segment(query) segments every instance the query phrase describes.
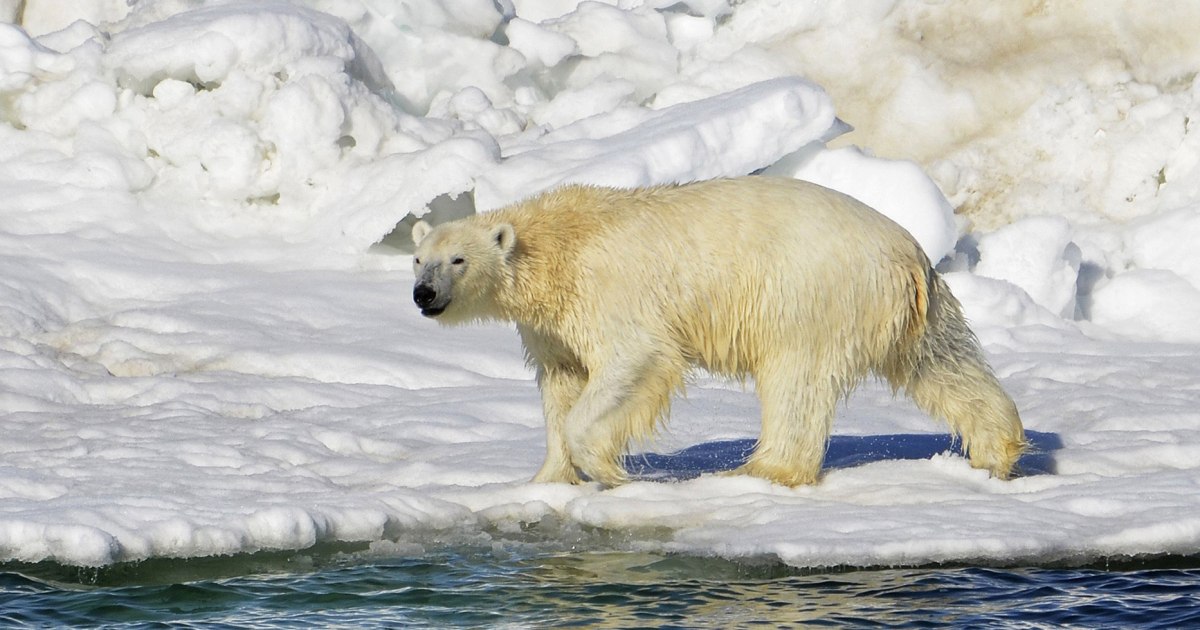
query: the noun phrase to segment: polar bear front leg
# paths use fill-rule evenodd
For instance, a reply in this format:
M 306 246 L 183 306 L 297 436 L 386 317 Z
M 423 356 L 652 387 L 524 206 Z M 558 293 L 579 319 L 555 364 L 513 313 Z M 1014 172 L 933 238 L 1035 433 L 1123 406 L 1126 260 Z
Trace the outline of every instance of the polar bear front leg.
M 628 378 L 613 370 L 591 374 L 578 400 L 567 415 L 564 424 L 564 433 L 571 463 L 591 479 L 607 486 L 615 486 L 626 482 L 626 473 L 617 461 L 625 446 L 625 440 L 619 431 L 620 423 L 616 420 L 621 412 L 622 400 L 628 389 Z
M 658 419 L 666 415 L 672 392 L 681 385 L 685 367 L 681 361 L 672 361 L 661 355 L 637 355 L 627 349 L 616 353 L 622 360 L 590 373 L 588 381 L 575 405 L 565 419 L 565 435 L 572 463 L 590 478 L 607 486 L 614 486 L 625 482 L 628 478 L 619 461 L 631 439 L 645 439 L 652 434 Z
M 546 429 L 547 451 L 545 462 L 532 481 L 536 483 L 580 483 L 581 480 L 572 463 L 565 433 L 565 425 L 567 414 L 579 398 L 586 382 L 585 376 L 577 371 L 563 367 L 552 367 L 540 366 L 537 372 L 537 378 L 542 397 Z

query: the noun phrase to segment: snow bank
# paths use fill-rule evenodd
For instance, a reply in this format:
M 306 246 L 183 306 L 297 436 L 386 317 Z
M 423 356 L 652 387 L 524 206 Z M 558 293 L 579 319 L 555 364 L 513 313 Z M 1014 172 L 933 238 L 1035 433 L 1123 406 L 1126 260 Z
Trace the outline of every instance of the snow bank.
M 630 187 L 692 181 L 734 173 L 743 174 L 762 169 L 790 153 L 824 138 L 836 124 L 832 104 L 819 88 L 801 79 L 779 79 L 756 84 L 719 96 L 657 110 L 596 115 L 540 137 L 533 147 L 519 147 L 498 167 L 482 178 L 476 198 L 481 210 L 503 206 L 535 193 L 566 183 L 587 183 L 619 187 Z
M 957 238 L 957 231 L 952 208 L 934 183 L 914 163 L 907 161 L 877 159 L 854 147 L 828 150 L 823 143 L 815 143 L 778 161 L 764 171 L 771 175 L 781 175 L 809 181 L 847 193 L 888 216 L 908 230 L 921 245 L 930 260 L 936 263 L 953 251 Z
M 1069 222 L 1060 217 L 1035 217 L 1022 220 L 983 236 L 978 243 L 980 260 L 974 271 L 979 275 L 1008 281 L 1025 291 L 1037 304 L 1042 305 L 1057 316 L 1070 319 L 1075 316 L 1077 287 L 1082 254 L 1078 246 L 1072 242 Z
M 1199 541 L 1196 320 L 1200 313 L 1200 193 L 1194 9 L 1149 10 L 1120 2 L 1018 15 L 1019 5 L 827 2 L 819 4 L 713 0 L 615 2 L 454 0 L 241 2 L 178 0 L 71 3 L 25 0 L 21 28 L 0 23 L 0 425 L 0 559 L 98 565 L 121 561 L 302 548 L 327 541 L 401 541 L 408 546 L 518 540 L 557 549 L 627 548 L 742 558 L 772 556 L 796 566 L 1075 561 L 1113 555 L 1193 553 Z M 450 216 L 491 209 L 560 183 L 649 185 L 755 172 L 806 178 L 860 197 L 909 229 L 945 273 L 1023 414 L 1035 448 L 1022 462 L 1027 475 L 1004 484 L 970 468 L 935 423 L 871 385 L 841 412 L 821 486 L 795 489 L 709 474 L 736 465 L 757 433 L 755 398 L 735 386 L 700 376 L 663 437 L 626 463 L 645 479 L 618 489 L 527 484 L 544 452 L 540 403 L 513 331 L 501 327 L 440 330 L 409 305 L 409 259 L 371 245 L 418 215 Z
M 83 137 L 111 177 L 93 187 L 121 189 L 155 199 L 172 196 L 195 201 L 171 227 L 174 237 L 214 247 L 213 239 L 263 237 L 356 253 L 382 238 L 406 216 L 421 216 L 434 199 L 471 192 L 478 208 L 492 209 L 566 181 L 625 186 L 669 183 L 758 171 L 808 144 L 841 133 L 830 101 L 818 87 L 797 78 L 779 78 L 652 111 L 639 103 L 675 80 L 678 52 L 670 45 L 663 14 L 648 9 L 626 11 L 592 2 L 544 24 L 490 17 L 467 21 L 430 3 L 408 3 L 405 14 L 385 19 L 370 5 L 343 5 L 338 13 L 350 22 L 291 3 L 203 6 L 166 2 L 144 3 L 106 23 L 112 34 L 103 44 L 95 28 L 82 22 L 43 37 L 57 53 L 11 29 L 15 82 L 13 96 L 16 125 L 79 144 Z M 911 209 L 896 218 L 904 225 L 942 224 L 931 258 L 941 258 L 955 232 L 940 216 L 931 222 Z M 515 25 L 516 43 L 511 48 L 488 40 Z M 425 46 L 459 46 L 434 65 Z M 476 49 L 484 49 L 491 81 L 475 80 L 481 70 Z M 349 25 L 353 24 L 379 43 L 388 64 Z M 629 65 L 636 58 L 647 74 L 630 84 Z M 449 63 L 472 66 L 464 75 L 441 67 Z M 855 195 L 853 182 L 841 181 L 841 188 Z M 919 182 L 925 177 L 915 170 L 906 176 Z M 460 81 L 434 87 L 433 79 Z M 932 213 L 946 214 L 944 201 Z

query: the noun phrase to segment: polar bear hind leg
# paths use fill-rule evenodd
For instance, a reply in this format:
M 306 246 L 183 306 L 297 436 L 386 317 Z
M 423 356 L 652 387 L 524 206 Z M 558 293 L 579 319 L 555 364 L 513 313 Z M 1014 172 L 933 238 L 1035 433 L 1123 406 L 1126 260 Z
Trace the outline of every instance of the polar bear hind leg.
M 904 388 L 918 406 L 935 417 L 947 421 L 952 431 L 961 438 L 973 467 L 990 471 L 996 478 L 1007 479 L 1027 445 L 1019 415 L 1014 402 L 1004 391 L 988 365 L 976 338 L 967 325 L 959 304 L 939 276 L 931 273 L 927 324 L 922 335 L 884 370 L 884 374 L 895 388 Z
M 732 473 L 751 475 L 789 486 L 815 483 L 818 479 L 831 431 L 837 402 L 841 393 L 831 378 L 813 378 L 792 358 L 781 356 L 774 360 L 768 360 L 756 375 L 756 392 L 760 400 L 762 417 L 761 432 L 756 448 L 747 463 Z

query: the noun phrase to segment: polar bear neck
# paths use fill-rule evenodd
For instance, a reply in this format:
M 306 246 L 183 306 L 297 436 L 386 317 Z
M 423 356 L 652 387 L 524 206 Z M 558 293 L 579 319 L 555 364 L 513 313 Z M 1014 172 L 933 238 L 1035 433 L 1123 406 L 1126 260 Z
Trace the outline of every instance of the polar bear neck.
M 578 301 L 578 287 L 574 272 L 576 268 L 572 261 L 577 255 L 564 239 L 555 238 L 552 233 L 542 233 L 540 222 L 531 222 L 526 225 L 514 226 L 518 236 L 517 246 L 511 257 L 504 285 L 497 289 L 496 302 L 501 318 L 538 329 L 556 327 Z
M 516 234 L 516 245 L 510 256 L 506 272 L 499 281 L 494 299 L 498 318 L 530 327 L 536 330 L 560 330 L 565 321 L 580 304 L 580 283 L 581 259 L 587 247 L 604 228 L 608 220 L 605 213 L 597 211 L 596 203 L 604 193 L 605 189 L 571 186 L 554 191 L 517 205 L 480 216 L 487 224 L 494 225 L 505 222 L 512 225 Z

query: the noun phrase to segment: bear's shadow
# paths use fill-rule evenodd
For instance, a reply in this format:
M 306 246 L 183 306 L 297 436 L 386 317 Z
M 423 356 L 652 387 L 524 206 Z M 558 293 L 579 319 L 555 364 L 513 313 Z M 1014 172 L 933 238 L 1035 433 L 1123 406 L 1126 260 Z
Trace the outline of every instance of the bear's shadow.
M 702 443 L 671 454 L 644 453 L 625 456 L 624 467 L 633 479 L 666 481 L 691 479 L 705 474 L 731 470 L 745 463 L 757 443 L 755 439 L 735 439 Z M 891 460 L 924 460 L 948 451 L 963 454 L 961 443 L 948 434 L 895 434 L 868 436 L 848 436 L 836 435 L 831 438 L 823 464 L 823 470 L 849 468 L 870 463 Z M 1029 448 L 1017 464 L 1016 476 L 1055 474 L 1054 452 L 1063 447 L 1061 437 L 1055 433 L 1026 431 Z

